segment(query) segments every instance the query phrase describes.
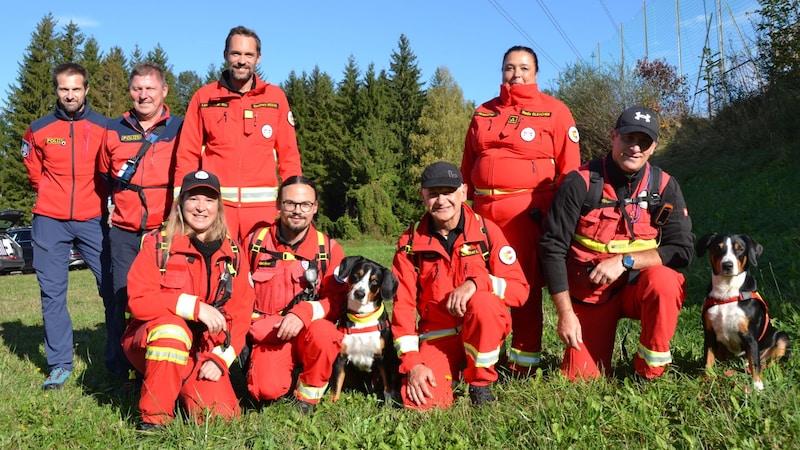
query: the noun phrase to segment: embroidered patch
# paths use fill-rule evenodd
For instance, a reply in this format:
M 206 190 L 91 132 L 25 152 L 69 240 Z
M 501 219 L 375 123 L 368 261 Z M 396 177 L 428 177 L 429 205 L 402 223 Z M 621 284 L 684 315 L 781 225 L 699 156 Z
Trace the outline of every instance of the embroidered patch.
M 568 131 L 568 135 L 570 140 L 575 143 L 578 143 L 580 138 L 579 133 L 576 127 L 575 126 L 571 126 Z
M 22 142 L 21 151 L 22 158 L 27 158 L 30 153 L 30 145 L 27 141 L 23 140 Z
M 263 137 L 267 139 L 271 138 L 273 133 L 273 128 L 269 125 L 267 124 L 262 127 L 261 132 Z
M 499 251 L 498 255 L 501 262 L 507 265 L 510 265 L 516 262 L 517 258 L 515 250 L 510 246 L 506 246 L 502 247 Z
M 480 252 L 475 248 L 471 247 L 469 244 L 465 243 L 466 244 L 463 244 L 459 251 L 460 255 L 463 256 L 468 256 L 477 254 Z
M 287 115 L 287 119 L 289 123 L 292 127 L 295 127 L 295 122 L 294 117 L 292 111 L 289 111 Z
M 522 130 L 521 129 L 520 135 L 523 140 L 527 142 L 529 142 L 533 141 L 536 135 L 536 133 L 534 129 L 529 127 L 527 127 Z

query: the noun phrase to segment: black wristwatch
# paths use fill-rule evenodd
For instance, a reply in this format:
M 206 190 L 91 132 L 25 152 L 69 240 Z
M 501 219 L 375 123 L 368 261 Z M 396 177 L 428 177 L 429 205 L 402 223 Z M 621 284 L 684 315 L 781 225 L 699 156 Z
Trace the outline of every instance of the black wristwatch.
M 622 264 L 625 269 L 629 270 L 633 269 L 634 263 L 634 259 L 631 255 L 627 254 L 624 254 L 622 260 Z

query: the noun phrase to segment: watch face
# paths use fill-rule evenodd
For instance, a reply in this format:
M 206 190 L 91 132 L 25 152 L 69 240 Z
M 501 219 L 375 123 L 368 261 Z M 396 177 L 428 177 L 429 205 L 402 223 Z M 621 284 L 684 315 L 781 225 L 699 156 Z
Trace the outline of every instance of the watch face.
M 623 266 L 629 269 L 631 269 L 634 263 L 634 261 L 633 257 L 629 255 L 625 255 L 622 260 Z

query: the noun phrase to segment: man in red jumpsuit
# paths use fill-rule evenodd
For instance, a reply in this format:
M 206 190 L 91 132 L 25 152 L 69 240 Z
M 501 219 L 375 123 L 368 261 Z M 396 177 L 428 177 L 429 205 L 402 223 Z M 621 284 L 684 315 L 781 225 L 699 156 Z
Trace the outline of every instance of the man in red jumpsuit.
M 520 262 L 531 288 L 529 297 L 523 306 L 512 308 L 512 340 L 508 355 L 509 366 L 517 375 L 525 375 L 539 366 L 541 355 L 542 323 L 542 288 L 545 283 L 537 256 L 536 242 L 541 235 L 541 224 L 548 211 L 557 187 L 564 175 L 580 165 L 579 138 L 573 117 L 566 105 L 552 97 L 539 91 L 537 83 L 538 61 L 535 53 L 528 47 L 517 46 L 509 49 L 503 59 L 503 74 L 500 96 L 480 105 L 475 112 L 466 137 L 461 169 L 468 186 L 468 195 L 476 212 L 498 224 L 513 248 L 517 250 Z
M 685 296 L 685 278 L 677 270 L 691 263 L 693 239 L 691 223 L 682 193 L 676 180 L 647 162 L 657 146 L 659 125 L 656 113 L 644 107 L 636 106 L 623 111 L 611 133 L 611 152 L 600 161 L 587 163 L 568 175 L 560 187 L 545 225 L 545 232 L 539 243 L 541 261 L 547 275 L 549 290 L 558 313 L 558 335 L 567 346 L 561 370 L 569 379 L 592 378 L 610 374 L 617 322 L 621 317 L 642 321 L 638 349 L 634 359 L 634 369 L 639 376 L 649 379 L 662 375 L 671 358 L 669 346 Z M 602 182 L 602 199 L 589 199 L 590 186 Z M 661 176 L 658 187 L 650 187 L 657 179 Z
M 421 194 L 427 213 L 400 237 L 392 268 L 400 283 L 393 306 L 392 325 L 395 347 L 401 360 L 400 372 L 405 375 L 401 391 L 404 407 L 426 409 L 433 407 L 447 408 L 453 404 L 453 384 L 459 381 L 461 369 L 473 404 L 480 406 L 495 399 L 489 387 L 498 377 L 495 367 L 503 341 L 510 331 L 510 314 L 507 307 L 520 307 L 528 297 L 529 289 L 514 249 L 509 245 L 499 227 L 492 222 L 481 217 L 465 204 L 466 190 L 459 168 L 447 162 L 437 162 L 427 167 L 421 177 Z
M 316 186 L 312 181 L 301 176 L 293 176 L 284 181 L 279 191 L 280 217 L 275 225 L 257 228 L 246 240 L 248 247 L 244 253 L 252 261 L 251 278 L 257 294 L 249 336 L 252 347 L 247 378 L 249 393 L 258 401 L 274 401 L 288 393 L 293 385 L 293 372 L 296 367 L 303 367 L 293 393 L 301 412 L 310 413 L 326 390 L 334 362 L 340 350 L 343 336 L 332 322 L 341 314 L 346 285 L 335 278 L 334 272 L 344 257 L 344 252 L 339 244 L 316 229 L 312 222 L 318 210 L 318 200 Z
M 189 172 L 202 168 L 219 175 L 226 218 L 233 237 L 241 241 L 259 222 L 272 223 L 276 214 L 276 202 L 279 180 L 302 173 L 294 126 L 294 119 L 284 92 L 278 86 L 264 82 L 254 72 L 261 59 L 261 41 L 255 32 L 238 25 L 229 31 L 224 54 L 229 69 L 224 71 L 219 81 L 201 87 L 193 96 L 188 107 L 178 146 L 175 179 L 179 180 Z

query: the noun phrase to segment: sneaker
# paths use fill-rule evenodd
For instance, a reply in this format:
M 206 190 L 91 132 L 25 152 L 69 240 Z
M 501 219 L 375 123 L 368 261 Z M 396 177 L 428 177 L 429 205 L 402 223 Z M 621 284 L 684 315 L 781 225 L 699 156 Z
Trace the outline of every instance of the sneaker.
M 60 389 L 66 381 L 71 374 L 71 370 L 66 369 L 61 367 L 57 367 L 51 371 L 48 377 L 43 384 L 42 387 L 43 390 L 47 390 Z
M 470 385 L 468 390 L 470 398 L 474 406 L 481 407 L 487 403 L 495 401 L 495 398 L 489 386 L 478 386 Z
M 156 432 L 162 429 L 163 425 L 157 424 L 152 423 L 142 422 L 136 428 L 137 431 L 146 432 Z

